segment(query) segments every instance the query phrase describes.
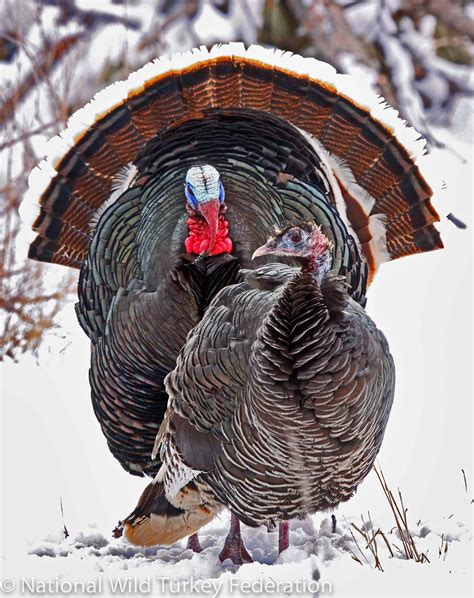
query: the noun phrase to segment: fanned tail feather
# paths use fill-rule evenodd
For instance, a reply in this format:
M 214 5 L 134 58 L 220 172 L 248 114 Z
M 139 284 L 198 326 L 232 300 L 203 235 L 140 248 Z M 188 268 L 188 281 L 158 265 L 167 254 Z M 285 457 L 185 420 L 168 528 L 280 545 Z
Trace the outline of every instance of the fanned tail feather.
M 176 507 L 168 501 L 164 493 L 163 484 L 159 482 L 152 482 L 146 487 L 139 500 L 136 508 L 123 522 L 123 535 L 133 544 L 141 546 L 152 546 L 160 544 L 171 544 L 185 537 L 195 533 L 214 518 L 217 512 L 204 505 L 191 503 L 188 509 Z M 191 488 L 185 488 L 182 490 L 190 494 L 196 491 Z
M 127 81 L 116 83 L 99 94 L 86 106 L 71 117 L 68 127 L 51 145 L 51 154 L 32 177 L 27 202 L 39 202 L 40 208 L 32 226 L 38 235 L 30 247 L 29 256 L 33 259 L 79 267 L 85 258 L 90 232 L 90 220 L 111 194 L 112 183 L 118 171 L 142 155 L 148 143 L 161 132 L 194 119 L 204 120 L 214 111 L 249 109 L 261 111 L 287 121 L 312 136 L 333 159 L 329 164 L 337 172 L 349 222 L 356 233 L 370 269 L 369 279 L 382 261 L 442 247 L 440 235 L 433 225 L 440 218 L 431 204 L 432 191 L 417 167 L 414 156 L 424 151 L 424 145 L 410 128 L 372 92 L 362 89 L 352 77 L 337 74 L 332 67 L 316 60 L 253 46 L 246 50 L 240 43 L 214 47 L 210 52 L 205 48 L 153 61 L 131 75 Z M 371 200 L 370 212 L 365 211 L 368 196 Z

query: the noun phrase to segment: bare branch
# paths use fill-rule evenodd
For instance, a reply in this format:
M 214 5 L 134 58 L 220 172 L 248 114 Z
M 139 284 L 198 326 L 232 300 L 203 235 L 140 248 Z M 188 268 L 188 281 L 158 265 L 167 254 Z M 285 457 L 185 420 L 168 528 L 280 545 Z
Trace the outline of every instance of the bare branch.
M 48 46 L 44 48 L 37 63 L 22 80 L 11 96 L 7 99 L 0 108 L 0 125 L 12 118 L 18 105 L 36 86 L 38 81 L 46 78 L 50 73 L 62 57 L 86 35 L 83 33 L 77 33 L 66 36 L 58 41 L 54 42 L 50 42 Z

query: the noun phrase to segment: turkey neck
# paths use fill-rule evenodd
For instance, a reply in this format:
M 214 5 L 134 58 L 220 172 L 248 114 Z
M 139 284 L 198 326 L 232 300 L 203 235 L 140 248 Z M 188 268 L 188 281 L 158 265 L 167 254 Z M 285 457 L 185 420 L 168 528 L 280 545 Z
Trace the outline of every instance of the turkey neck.
M 328 246 L 322 253 L 315 253 L 307 258 L 302 269 L 302 273 L 308 273 L 312 276 L 315 283 L 319 288 L 324 278 L 331 268 L 331 252 Z

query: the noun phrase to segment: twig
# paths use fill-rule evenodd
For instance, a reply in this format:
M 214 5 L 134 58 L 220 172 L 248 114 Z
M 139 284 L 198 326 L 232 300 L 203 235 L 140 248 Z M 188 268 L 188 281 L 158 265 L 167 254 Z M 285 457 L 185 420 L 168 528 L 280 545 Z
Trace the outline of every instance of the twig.
M 372 568 L 372 565 L 365 554 L 360 547 L 360 546 L 350 526 L 344 516 L 344 520 L 355 543 L 360 553 L 369 566 Z M 357 560 L 359 559 L 354 559 Z
M 35 129 L 23 132 L 19 135 L 1 144 L 0 145 L 0 151 L 1 151 L 27 139 L 28 138 L 38 134 L 43 133 L 47 129 L 51 127 L 55 127 L 60 122 L 59 118 L 52 121 L 41 125 Z M 3 189 L 0 189 L 0 193 L 1 193 Z
M 444 0 L 409 0 L 408 4 L 418 5 L 423 4 L 424 8 L 445 24 L 459 33 L 468 37 L 472 41 L 474 41 L 474 22 L 470 19 L 466 17 L 462 7 L 462 3 L 457 0 L 451 0 L 447 2 Z
M 376 569 L 383 571 L 383 568 L 379 559 L 377 542 L 376 540 L 377 532 L 373 533 L 371 538 L 369 533 L 361 529 L 357 526 L 355 524 L 351 524 L 358 533 L 363 537 L 366 542 L 365 548 L 370 551 L 374 559 L 374 564 Z M 370 528 L 373 529 L 371 520 L 369 513 L 369 518 Z M 361 517 L 364 527 L 366 524 L 362 515 Z
M 34 68 L 32 68 L 19 84 L 10 97 L 5 100 L 0 110 L 0 124 L 4 124 L 13 117 L 19 103 L 25 98 L 28 93 L 34 89 L 38 80 L 45 79 L 61 58 L 85 36 L 84 31 L 66 36 L 58 41 L 44 48 L 39 61 Z
M 63 524 L 63 532 L 66 540 L 69 536 L 69 532 L 64 521 L 64 513 L 63 506 L 62 497 L 60 497 L 60 503 L 61 513 Z
M 88 10 L 76 6 L 74 0 L 42 0 L 43 4 L 59 7 L 60 11 L 59 24 L 67 24 L 72 20 L 76 20 L 89 29 L 116 23 L 124 26 L 133 30 L 139 30 L 141 25 L 139 21 L 135 19 L 114 14 L 98 10 Z

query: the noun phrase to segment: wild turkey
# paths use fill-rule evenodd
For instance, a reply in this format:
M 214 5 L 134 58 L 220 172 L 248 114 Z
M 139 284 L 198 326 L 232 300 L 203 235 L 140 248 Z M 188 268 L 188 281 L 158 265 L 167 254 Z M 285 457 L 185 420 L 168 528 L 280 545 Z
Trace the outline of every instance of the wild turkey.
M 333 245 L 332 272 L 346 279 L 352 299 L 364 307 L 366 288 L 380 263 L 406 255 L 443 247 L 433 223 L 440 219 L 429 201 L 432 193 L 412 157 L 423 152 L 423 143 L 372 93 L 360 90 L 351 77 L 337 74 L 331 66 L 315 60 L 253 46 L 247 50 L 238 43 L 158 59 L 132 74 L 127 81 L 114 83 L 71 117 L 66 131 L 51 141 L 48 157 L 30 175 L 30 189 L 23 207 L 39 205 L 32 222 L 37 235 L 30 247 L 29 258 L 80 268 L 78 319 L 92 342 L 90 379 L 94 408 L 111 451 L 129 473 L 155 475 L 161 461 L 150 458 L 154 441 L 168 403 L 163 381 L 172 368 L 189 331 L 199 322 L 211 300 L 223 288 L 240 280 L 239 267 L 255 268 L 250 256 L 275 226 L 281 228 L 289 220 L 315 220 Z M 182 185 L 193 167 L 216 186 L 217 198 L 205 187 L 201 203 L 214 202 L 205 215 Z M 216 256 L 206 247 L 214 234 L 219 242 Z M 213 221 L 209 230 L 205 216 Z
M 382 441 L 393 398 L 395 378 L 394 366 L 387 342 L 361 306 L 349 297 L 346 279 L 331 274 L 333 258 L 332 245 L 315 224 L 288 225 L 253 255 L 297 256 L 305 261 L 302 270 L 276 263 L 244 272 L 245 281 L 225 288 L 216 297 L 180 352 L 175 370 L 165 378 L 170 401 L 157 446 L 161 446 L 163 466 L 147 493 L 148 501 L 153 496 L 152 517 L 143 517 L 144 507 L 125 522 L 126 536 L 138 543 L 166 543 L 197 529 L 225 506 L 242 521 L 252 526 L 294 518 L 333 507 L 350 497 L 371 468 Z M 241 563 L 247 558 L 239 536 L 237 543 L 231 535 L 222 556 Z

